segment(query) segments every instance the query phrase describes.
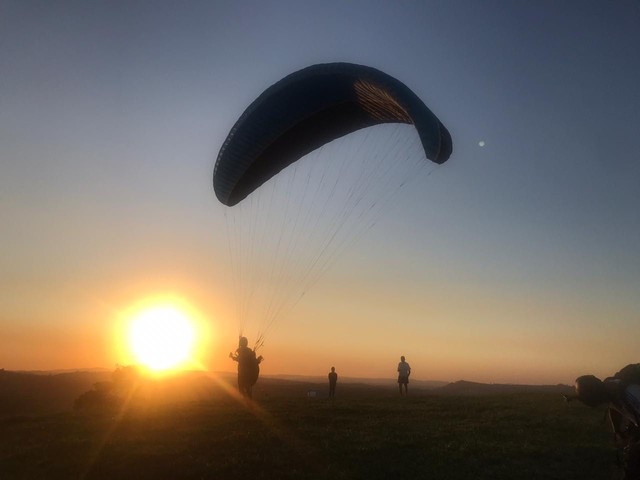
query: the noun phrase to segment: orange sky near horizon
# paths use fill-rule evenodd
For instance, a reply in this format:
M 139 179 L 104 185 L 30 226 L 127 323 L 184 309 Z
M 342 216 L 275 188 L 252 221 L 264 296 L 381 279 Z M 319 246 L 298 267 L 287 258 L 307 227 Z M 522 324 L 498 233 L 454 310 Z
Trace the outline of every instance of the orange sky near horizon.
M 287 317 L 279 321 L 260 353 L 266 357 L 261 369 L 264 374 L 323 376 L 332 365 L 344 377 L 393 378 L 400 354 L 406 356 L 417 379 L 449 381 L 464 380 L 500 383 L 571 383 L 574 377 L 585 371 L 603 375 L 627 359 L 609 356 L 606 364 L 591 360 L 599 355 L 605 358 L 616 338 L 598 339 L 599 331 L 582 331 L 584 337 L 568 343 L 565 338 L 572 333 L 572 324 L 584 321 L 583 312 L 572 311 L 562 304 L 555 306 L 557 316 L 534 325 L 528 320 L 538 314 L 530 299 L 502 301 L 498 308 L 491 293 L 438 290 L 437 285 L 420 285 L 432 293 L 427 296 L 409 290 L 391 297 L 381 271 L 377 282 L 364 284 L 359 291 L 350 283 L 342 287 L 331 274 Z M 107 367 L 133 362 L 122 326 L 140 302 L 175 298 L 208 328 L 199 330 L 205 337 L 197 361 L 209 371 L 233 371 L 236 365 L 228 359 L 228 353 L 236 348 L 237 325 L 233 319 L 233 305 L 225 304 L 223 293 L 215 296 L 194 277 L 168 282 L 174 286 L 171 292 L 162 294 L 161 282 L 142 277 L 128 285 L 119 283 L 114 292 L 102 287 L 103 297 L 83 295 L 66 289 L 66 295 L 52 291 L 39 305 L 40 315 L 49 320 L 46 324 L 37 321 L 7 324 L 3 330 L 4 347 L 0 353 L 0 366 L 10 370 L 47 370 Z M 414 320 L 405 330 L 406 319 L 424 317 L 418 329 Z M 521 319 L 510 323 L 507 329 L 502 318 Z M 253 342 L 253 332 L 249 329 L 245 333 Z M 548 336 L 548 329 L 554 329 L 556 336 Z M 600 352 L 589 346 L 599 343 Z M 579 359 L 563 363 L 562 358 Z M 620 332 L 621 337 L 631 332 Z

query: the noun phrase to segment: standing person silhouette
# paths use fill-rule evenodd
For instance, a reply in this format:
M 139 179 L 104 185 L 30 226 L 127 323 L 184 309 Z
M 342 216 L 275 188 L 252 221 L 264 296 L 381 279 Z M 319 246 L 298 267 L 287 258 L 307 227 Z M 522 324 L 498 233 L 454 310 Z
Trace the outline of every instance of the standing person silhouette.
M 240 392 L 245 398 L 252 399 L 252 388 L 257 381 L 259 374 L 259 365 L 264 358 L 261 356 L 257 358 L 255 352 L 248 347 L 248 338 L 241 336 L 239 339 L 239 345 L 235 353 L 230 353 L 229 356 L 232 360 L 238 362 L 238 388 Z
M 331 371 L 328 375 L 329 383 L 329 398 L 334 398 L 335 396 L 335 390 L 338 376 L 336 372 L 335 371 L 335 367 L 331 367 Z
M 403 385 L 404 387 L 404 396 L 408 395 L 408 389 L 409 377 L 411 372 L 411 368 L 409 364 L 405 361 L 405 357 L 401 355 L 401 360 L 399 364 L 397 369 L 398 373 L 398 378 L 399 390 L 401 397 L 403 394 Z

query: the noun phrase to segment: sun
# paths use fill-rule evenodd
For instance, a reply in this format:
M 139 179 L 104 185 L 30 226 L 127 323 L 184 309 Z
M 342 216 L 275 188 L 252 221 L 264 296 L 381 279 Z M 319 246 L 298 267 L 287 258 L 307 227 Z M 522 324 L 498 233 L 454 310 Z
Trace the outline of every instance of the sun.
M 176 368 L 187 362 L 191 356 L 194 346 L 195 336 L 194 327 L 188 316 L 177 308 L 170 306 L 146 308 L 132 319 L 129 329 L 129 345 L 138 362 L 155 371 L 161 371 Z

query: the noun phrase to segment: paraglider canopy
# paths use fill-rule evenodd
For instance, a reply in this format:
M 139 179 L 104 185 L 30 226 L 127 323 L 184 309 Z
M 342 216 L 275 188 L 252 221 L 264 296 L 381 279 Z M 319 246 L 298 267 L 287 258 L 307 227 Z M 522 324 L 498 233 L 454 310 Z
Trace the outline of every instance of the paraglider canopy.
M 215 193 L 220 202 L 228 206 L 237 204 L 268 180 L 292 163 L 328 142 L 363 128 L 385 123 L 402 123 L 415 125 L 427 158 L 438 164 L 445 163 L 452 151 L 451 135 L 439 120 L 411 90 L 398 80 L 374 68 L 348 63 L 331 63 L 314 65 L 291 74 L 267 89 L 247 108 L 231 130 L 220 151 L 215 165 L 213 181 Z
M 262 346 L 269 330 L 297 304 L 347 248 L 375 224 L 380 213 L 407 184 L 428 177 L 430 172 L 449 158 L 452 151 L 451 137 L 440 121 L 410 89 L 398 80 L 374 68 L 346 63 L 331 63 L 311 66 L 291 74 L 265 90 L 244 112 L 236 122 L 220 149 L 213 174 L 213 187 L 221 205 L 232 207 L 224 209 L 230 267 L 228 284 L 237 296 L 236 315 L 241 337 L 249 324 L 258 326 L 254 351 Z

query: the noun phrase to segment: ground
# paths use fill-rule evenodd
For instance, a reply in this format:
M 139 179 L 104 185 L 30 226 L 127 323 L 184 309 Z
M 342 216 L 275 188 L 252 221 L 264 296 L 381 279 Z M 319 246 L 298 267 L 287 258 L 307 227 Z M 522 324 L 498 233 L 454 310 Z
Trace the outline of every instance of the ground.
M 209 399 L 147 404 L 140 402 L 120 411 L 67 412 L 56 414 L 7 416 L 0 420 L 0 479 L 130 478 L 135 479 L 416 479 L 605 479 L 620 478 L 616 455 L 607 432 L 604 412 L 565 402 L 556 393 L 527 393 L 469 396 L 445 396 L 422 392 L 407 398 L 397 397 L 391 389 L 340 386 L 337 400 L 299 396 L 294 388 L 274 396 L 258 388 L 256 403 L 248 405 L 228 395 L 216 395 Z

